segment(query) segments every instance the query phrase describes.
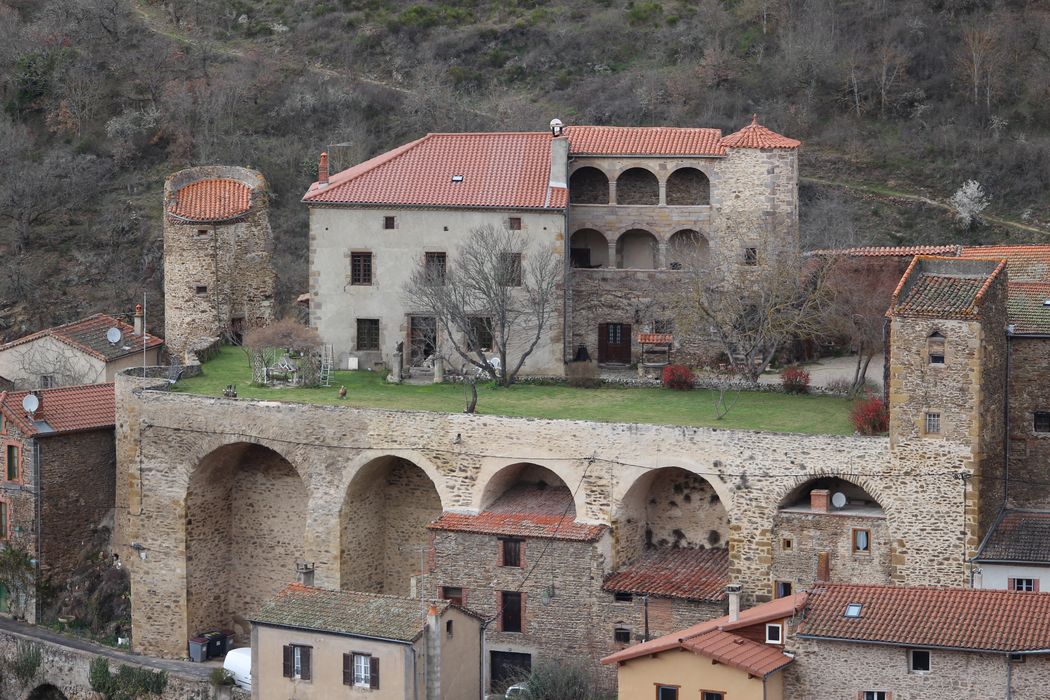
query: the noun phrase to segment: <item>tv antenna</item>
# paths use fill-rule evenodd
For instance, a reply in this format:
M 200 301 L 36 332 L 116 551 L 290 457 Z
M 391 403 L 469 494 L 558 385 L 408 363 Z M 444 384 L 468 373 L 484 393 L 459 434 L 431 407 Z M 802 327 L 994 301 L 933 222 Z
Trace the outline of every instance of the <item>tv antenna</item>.
M 25 396 L 22 402 L 22 407 L 32 420 L 34 417 L 34 413 L 39 409 L 40 403 L 39 398 L 34 394 L 30 393 Z

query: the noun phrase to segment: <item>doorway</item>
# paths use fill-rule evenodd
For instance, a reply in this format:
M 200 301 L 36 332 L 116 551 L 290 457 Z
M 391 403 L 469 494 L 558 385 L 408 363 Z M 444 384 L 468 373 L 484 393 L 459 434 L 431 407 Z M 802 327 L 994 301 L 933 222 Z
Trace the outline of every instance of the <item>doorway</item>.
M 490 656 L 490 689 L 494 692 L 503 692 L 507 686 L 523 680 L 531 671 L 531 654 L 526 653 L 504 652 L 491 651 Z
M 422 366 L 425 360 L 436 353 L 437 333 L 437 323 L 435 317 L 411 316 L 410 321 L 410 365 L 417 367 Z
M 631 325 L 619 323 L 605 323 L 598 326 L 598 362 L 602 364 L 631 364 Z

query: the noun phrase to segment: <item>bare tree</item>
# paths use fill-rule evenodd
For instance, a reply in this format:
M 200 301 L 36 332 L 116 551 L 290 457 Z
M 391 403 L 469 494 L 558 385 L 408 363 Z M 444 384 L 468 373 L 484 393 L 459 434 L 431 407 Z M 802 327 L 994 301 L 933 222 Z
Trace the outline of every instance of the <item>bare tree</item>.
M 105 373 L 105 364 L 88 360 L 81 352 L 51 337 L 44 337 L 8 351 L 18 353 L 17 376 L 10 378 L 21 388 L 48 388 L 52 386 L 66 386 L 96 383 L 103 380 Z
M 556 285 L 562 272 L 561 263 L 552 249 L 531 243 L 521 233 L 490 225 L 473 228 L 447 265 L 434 259 L 423 261 L 403 287 L 402 293 L 409 308 L 435 317 L 453 351 L 467 363 L 505 387 L 512 384 L 526 360 L 540 343 L 556 310 Z M 489 349 L 497 355 L 498 363 L 486 356 Z

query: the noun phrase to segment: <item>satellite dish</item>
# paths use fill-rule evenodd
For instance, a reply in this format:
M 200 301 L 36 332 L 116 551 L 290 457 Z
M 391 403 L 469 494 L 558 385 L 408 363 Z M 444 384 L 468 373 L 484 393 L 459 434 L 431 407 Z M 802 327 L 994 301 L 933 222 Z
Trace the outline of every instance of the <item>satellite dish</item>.
M 122 340 L 122 334 L 120 330 L 116 327 L 112 327 L 107 330 L 106 334 L 106 338 L 109 343 L 115 345 Z
M 22 401 L 22 407 L 28 414 L 32 415 L 39 407 L 40 403 L 38 397 L 33 394 L 27 394 Z
M 832 505 L 836 508 L 844 508 L 847 504 L 848 500 L 845 494 L 841 492 L 837 492 L 832 495 L 831 499 Z

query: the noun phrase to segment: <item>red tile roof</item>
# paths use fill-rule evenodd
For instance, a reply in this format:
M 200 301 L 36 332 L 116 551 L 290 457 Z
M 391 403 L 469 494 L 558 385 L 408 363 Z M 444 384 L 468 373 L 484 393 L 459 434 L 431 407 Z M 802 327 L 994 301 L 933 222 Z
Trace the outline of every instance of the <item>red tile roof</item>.
M 634 563 L 610 575 L 603 584 L 603 591 L 645 594 L 695 600 L 717 601 L 726 600 L 725 587 L 728 582 L 728 551 L 723 548 L 709 549 L 659 549 L 649 551 Z
M 713 631 L 730 632 L 744 628 L 792 617 L 806 605 L 807 593 L 798 593 L 761 604 L 740 612 L 737 620 L 733 621 L 728 615 L 708 621 L 702 622 L 682 630 L 645 642 L 628 647 L 603 658 L 600 662 L 607 664 L 617 663 L 647 655 L 682 647 L 686 642 Z
M 52 337 L 98 359 L 108 362 L 133 354 L 142 352 L 144 342 L 147 349 L 160 348 L 165 340 L 147 333 L 137 337 L 134 333 L 134 327 L 123 321 L 105 314 L 95 314 L 83 319 L 37 332 L 9 342 L 0 346 L 0 352 L 16 346 L 34 341 L 46 336 Z M 117 327 L 121 332 L 123 337 L 121 342 L 115 345 L 108 342 L 106 336 L 108 329 Z
M 544 133 L 476 132 L 471 133 L 431 134 L 331 176 L 327 187 L 314 182 L 302 200 L 309 204 L 358 204 L 523 209 L 563 209 L 568 201 L 566 188 L 549 188 L 551 135 Z
M 1050 245 L 998 245 L 996 246 L 972 246 L 962 247 L 960 255 L 964 258 L 997 259 L 1006 259 L 1008 264 L 1008 274 L 1010 282 L 1035 282 L 1050 283 Z
M 250 209 L 251 189 L 243 183 L 232 179 L 205 179 L 192 182 L 182 187 L 174 193 L 174 200 L 169 208 L 169 216 L 189 222 L 210 222 L 230 220 L 241 216 Z
M 982 562 L 1006 562 L 1024 564 L 1037 564 L 1044 566 L 1050 564 L 1050 512 L 1022 511 L 1003 511 L 989 531 L 974 561 Z
M 962 319 L 975 318 L 980 304 L 986 291 L 1005 268 L 1005 261 L 1001 261 L 991 269 L 996 260 L 975 260 L 965 263 L 955 263 L 957 270 L 950 265 L 958 258 L 925 256 L 915 256 L 893 294 L 890 315 Z M 977 263 L 989 263 L 983 267 Z
M 873 642 L 924 647 L 942 647 L 977 651 L 1018 652 L 1050 649 L 1050 593 L 1022 593 L 1000 590 L 836 584 L 810 592 L 805 619 L 797 630 L 799 637 L 817 637 L 859 642 Z M 845 618 L 846 605 L 852 602 L 862 606 L 859 618 Z
M 751 124 L 736 132 L 722 138 L 721 143 L 724 148 L 793 149 L 801 145 L 800 141 L 783 136 L 759 124 L 757 120 L 757 115 L 754 115 Z
M 30 391 L 11 392 L 0 392 L 0 409 L 6 418 L 27 436 L 112 428 L 115 424 L 114 384 L 108 383 L 36 390 L 40 405 L 31 420 L 22 407 L 22 401 Z
M 435 521 L 428 525 L 430 529 L 493 535 L 561 540 L 588 541 L 597 540 L 606 529 L 606 525 L 594 525 L 575 522 L 573 517 L 554 515 L 498 513 L 484 512 L 476 514 L 445 512 Z
M 1014 326 L 1013 333 L 1020 334 L 1050 335 L 1050 306 L 1046 302 L 1050 301 L 1050 283 L 1040 283 L 1018 282 L 1009 281 L 1007 305 L 1009 322 Z
M 575 156 L 590 155 L 610 156 L 619 155 L 725 156 L 720 130 L 707 128 L 590 126 L 567 126 L 565 131 L 570 143 L 570 153 Z
M 638 337 L 638 342 L 641 344 L 656 344 L 667 345 L 672 343 L 673 339 L 673 335 L 668 333 L 640 333 Z
M 875 246 L 835 249 L 821 249 L 810 251 L 806 255 L 830 257 L 834 256 L 857 257 L 912 257 L 916 255 L 957 256 L 962 248 L 957 245 L 917 245 L 913 246 Z
M 742 670 L 753 676 L 763 677 L 783 668 L 792 662 L 793 658 L 784 654 L 778 646 L 761 643 L 727 632 L 714 630 L 682 642 L 682 648 L 716 661 Z

